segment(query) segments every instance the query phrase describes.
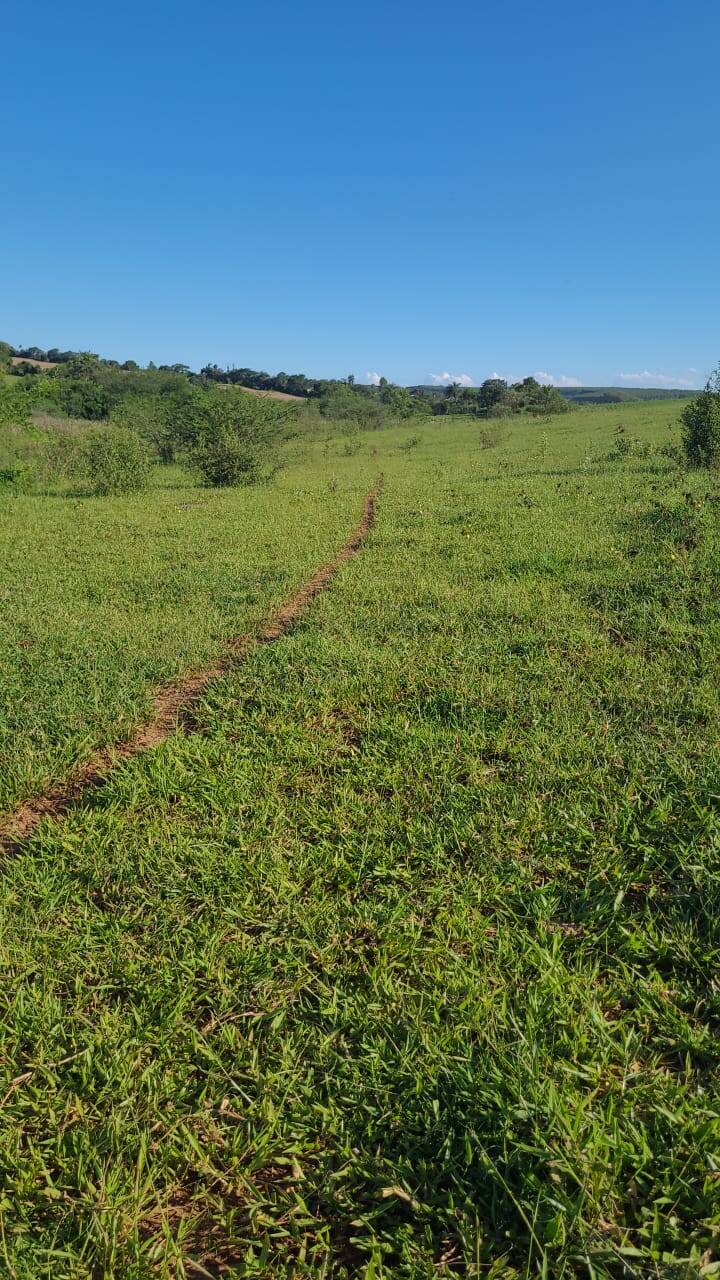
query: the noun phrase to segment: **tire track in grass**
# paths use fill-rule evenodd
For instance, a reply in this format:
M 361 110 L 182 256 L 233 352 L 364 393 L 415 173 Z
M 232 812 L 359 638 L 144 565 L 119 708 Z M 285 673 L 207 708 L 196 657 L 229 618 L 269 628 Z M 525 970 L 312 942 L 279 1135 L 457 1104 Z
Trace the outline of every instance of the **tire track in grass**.
M 44 818 L 59 818 L 81 802 L 86 792 L 102 785 L 112 768 L 161 743 L 187 721 L 190 713 L 211 683 L 245 660 L 256 646 L 273 643 L 287 634 L 308 609 L 315 597 L 325 590 L 342 566 L 360 551 L 375 522 L 377 506 L 383 483 L 382 473 L 364 499 L 360 520 L 339 551 L 326 562 L 261 624 L 257 630 L 231 638 L 215 662 L 159 689 L 155 696 L 152 716 L 127 741 L 98 749 L 64 780 L 55 784 L 43 793 L 24 801 L 8 814 L 0 816 L 0 852 L 9 853 L 18 851 Z

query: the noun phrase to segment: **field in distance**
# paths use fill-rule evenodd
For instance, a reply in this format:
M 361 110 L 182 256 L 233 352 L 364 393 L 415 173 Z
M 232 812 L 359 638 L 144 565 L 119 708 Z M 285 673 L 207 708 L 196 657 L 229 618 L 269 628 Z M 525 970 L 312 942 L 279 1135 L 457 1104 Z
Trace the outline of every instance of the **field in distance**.
M 268 390 L 257 389 L 243 386 L 241 389 L 254 395 L 282 401 L 302 403 L 303 397 L 298 396 L 283 392 Z
M 579 409 L 547 421 L 426 419 L 363 434 L 326 426 L 287 447 L 287 466 L 265 487 L 227 492 L 200 490 L 170 468 L 149 491 L 130 498 L 14 497 L 3 500 L 0 533 L 0 622 L 9 679 L 2 714 L 6 810 L 144 714 L 153 685 L 201 661 L 287 594 L 346 537 L 378 470 L 386 480 L 375 532 L 289 636 L 258 649 L 208 691 L 187 729 L 115 769 L 104 787 L 3 862 L 0 907 L 3 970 L 0 1255 L 14 1280 L 225 1276 L 354 1278 L 695 1277 L 717 1261 L 720 1196 L 719 789 L 720 493 L 714 473 L 684 470 L 673 455 L 678 405 L 664 401 Z
M 595 387 L 561 387 L 557 389 L 564 398 L 576 404 L 596 404 L 621 403 L 637 401 L 672 400 L 686 400 L 696 393 L 691 391 L 665 388 Z M 432 399 L 442 399 L 446 393 L 445 386 L 429 385 L 420 385 L 409 388 L 411 391 L 418 392 Z
M 16 356 L 10 356 L 9 361 L 11 365 L 16 366 L 28 365 L 43 370 L 58 368 L 57 362 L 48 361 Z

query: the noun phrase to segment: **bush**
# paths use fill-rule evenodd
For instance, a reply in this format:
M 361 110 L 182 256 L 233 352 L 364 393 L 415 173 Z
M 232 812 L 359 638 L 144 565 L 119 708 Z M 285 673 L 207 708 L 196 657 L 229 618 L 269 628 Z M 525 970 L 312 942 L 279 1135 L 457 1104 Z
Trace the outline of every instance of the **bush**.
M 89 431 L 87 427 L 81 432 L 48 427 L 45 432 L 44 447 L 42 461 L 45 482 L 51 485 L 58 482 L 85 480 L 88 470 L 85 444 Z
M 345 384 L 339 384 L 330 390 L 320 399 L 320 413 L 324 418 L 340 422 L 349 422 L 368 429 L 380 428 L 384 420 L 384 406 L 373 396 L 364 394 Z
M 538 383 L 534 377 L 530 376 L 511 386 L 507 396 L 507 402 L 514 412 L 523 412 L 536 416 L 545 416 L 566 413 L 570 410 L 570 404 L 555 386 Z
M 628 433 L 623 425 L 619 424 L 615 430 L 612 447 L 606 456 L 607 460 L 612 461 L 633 458 L 646 458 L 651 456 L 653 452 L 653 446 L 648 442 Z
M 688 461 L 694 466 L 710 468 L 720 467 L 720 365 L 709 380 L 703 392 L 688 404 L 684 409 L 681 416 L 682 426 L 682 443 Z
M 231 387 L 217 387 L 208 389 L 193 389 L 176 404 L 173 415 L 174 437 L 185 452 L 191 465 L 198 471 L 206 484 L 222 486 L 252 484 L 272 470 L 275 464 L 275 447 L 280 440 L 289 436 L 291 422 L 296 416 L 296 405 L 264 399 Z
M 380 391 L 380 400 L 383 405 L 388 416 L 392 418 L 407 419 L 417 411 L 413 398 L 407 388 L 385 382 Z
M 30 426 L 30 402 L 26 393 L 21 387 L 17 388 L 8 386 L 4 382 L 0 382 L 0 427 L 7 427 L 11 426 L 26 427 Z
M 478 433 L 478 439 L 479 447 L 484 450 L 490 449 L 498 446 L 505 438 L 505 432 L 498 422 L 492 425 L 481 427 Z
M 0 490 L 4 490 L 19 494 L 27 494 L 34 488 L 37 476 L 36 466 L 31 461 L 23 461 L 6 466 L 0 467 Z
M 33 402 L 38 406 L 49 408 L 69 417 L 91 420 L 99 420 L 108 417 L 112 401 L 106 390 L 91 379 L 62 377 L 52 374 L 37 379 L 32 389 Z
M 146 447 L 137 435 L 128 429 L 118 427 L 97 429 L 88 432 L 83 441 L 83 459 L 93 493 L 99 496 L 122 494 L 138 491 L 146 487 L 149 476 L 149 460 Z
M 252 484 L 258 480 L 260 473 L 260 464 L 258 456 L 231 431 L 219 430 L 217 432 L 203 435 L 190 450 L 190 461 L 208 486 L 235 486 Z
M 111 411 L 110 420 L 113 425 L 131 429 L 152 449 L 161 463 L 166 465 L 174 462 L 177 450 L 177 441 L 174 423 L 178 405 L 176 396 L 155 395 L 147 397 L 133 394 L 118 403 Z

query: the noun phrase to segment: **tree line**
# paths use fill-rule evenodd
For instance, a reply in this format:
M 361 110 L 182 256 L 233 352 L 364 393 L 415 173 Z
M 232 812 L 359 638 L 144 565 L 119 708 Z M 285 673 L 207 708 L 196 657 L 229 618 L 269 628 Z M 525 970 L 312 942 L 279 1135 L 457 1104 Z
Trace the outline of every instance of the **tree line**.
M 12 357 L 29 363 L 13 364 L 12 371 L 19 376 L 37 377 L 38 371 L 32 360 L 58 365 L 58 373 L 75 381 L 91 379 L 95 390 L 75 388 L 73 397 L 66 393 L 66 409 L 71 416 L 106 417 L 114 399 L 128 393 L 129 380 L 115 380 L 112 374 L 143 375 L 143 384 L 155 390 L 162 375 L 178 376 L 199 384 L 211 383 L 245 387 L 253 390 L 281 392 L 306 399 L 331 400 L 338 412 L 337 417 L 347 416 L 351 407 L 360 419 L 373 418 L 368 405 L 359 406 L 358 396 L 374 402 L 398 417 L 408 417 L 417 412 L 431 412 L 437 415 L 464 414 L 478 417 L 499 416 L 523 412 L 545 414 L 566 412 L 567 404 L 556 388 L 541 385 L 532 377 L 509 386 L 503 379 L 489 378 L 478 387 L 467 388 L 453 383 L 442 393 L 423 387 L 408 388 L 397 386 L 382 377 L 377 385 L 356 384 L 353 374 L 344 379 L 309 378 L 305 374 L 280 372 L 274 374 L 245 367 L 223 367 L 210 362 L 196 372 L 184 363 L 154 365 L 152 361 L 143 369 L 133 360 L 120 361 L 99 356 L 95 353 L 34 346 L 15 347 L 8 343 L 0 343 L 0 365 L 10 366 Z
M 464 387 L 457 383 L 450 384 L 446 389 L 442 399 L 434 399 L 433 413 L 437 415 L 460 414 L 478 417 L 503 417 L 523 413 L 541 416 L 564 413 L 570 409 L 568 403 L 556 387 L 540 383 L 531 376 L 513 384 L 499 378 L 488 378 L 478 387 Z

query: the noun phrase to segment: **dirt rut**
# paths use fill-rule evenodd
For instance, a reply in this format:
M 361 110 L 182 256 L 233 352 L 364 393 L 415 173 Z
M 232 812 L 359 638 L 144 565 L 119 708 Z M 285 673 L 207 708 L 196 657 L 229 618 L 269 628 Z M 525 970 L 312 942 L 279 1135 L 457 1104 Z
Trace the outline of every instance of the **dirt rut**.
M 364 499 L 361 517 L 357 525 L 339 551 L 313 574 L 294 594 L 267 617 L 257 630 L 230 639 L 215 662 L 161 688 L 155 695 L 152 717 L 126 741 L 98 749 L 66 779 L 53 785 L 45 793 L 22 802 L 13 812 L 0 817 L 0 852 L 16 852 L 44 818 L 58 818 L 81 802 L 86 792 L 101 785 L 113 767 L 160 743 L 183 724 L 210 684 L 244 660 L 256 646 L 273 643 L 288 633 L 314 600 L 329 584 L 341 567 L 360 550 L 375 522 L 376 509 L 383 482 L 382 474 Z

